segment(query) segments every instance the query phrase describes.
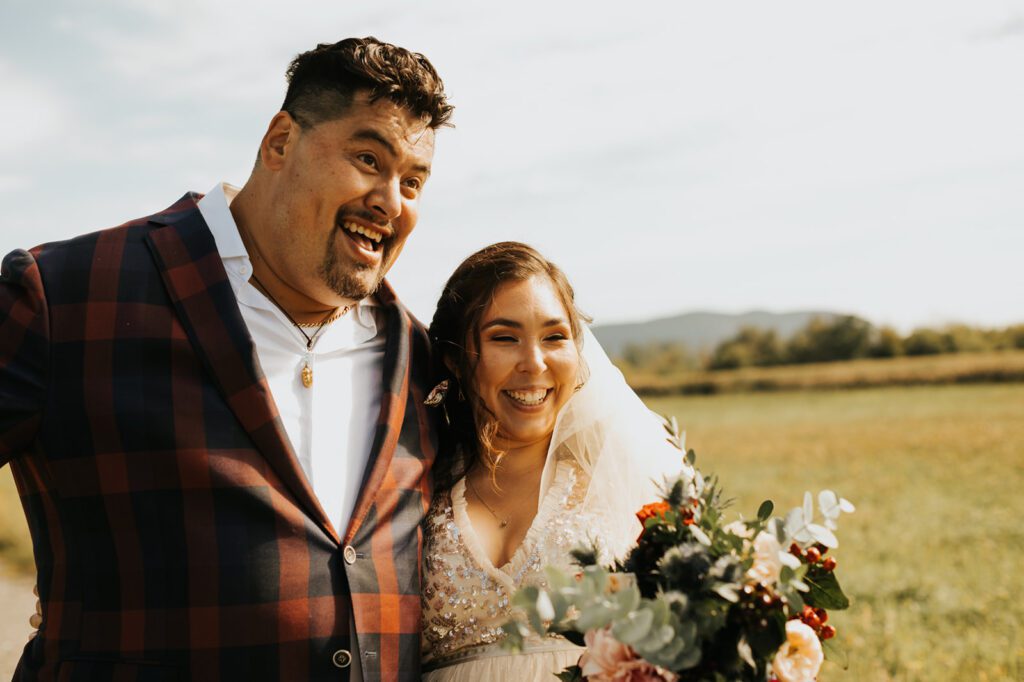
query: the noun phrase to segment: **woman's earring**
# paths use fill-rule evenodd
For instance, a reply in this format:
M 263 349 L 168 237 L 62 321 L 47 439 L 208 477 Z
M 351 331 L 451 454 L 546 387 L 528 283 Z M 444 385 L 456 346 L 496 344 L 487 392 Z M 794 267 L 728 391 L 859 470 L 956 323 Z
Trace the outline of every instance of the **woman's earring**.
M 434 387 L 424 401 L 424 405 L 434 407 L 442 404 L 446 397 L 449 387 L 449 380 L 446 379 Z

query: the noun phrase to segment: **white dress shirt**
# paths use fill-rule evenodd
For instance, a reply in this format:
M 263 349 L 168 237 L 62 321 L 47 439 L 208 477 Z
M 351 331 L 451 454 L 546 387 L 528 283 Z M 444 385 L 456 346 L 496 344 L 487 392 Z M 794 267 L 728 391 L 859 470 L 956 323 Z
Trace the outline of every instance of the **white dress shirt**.
M 343 540 L 356 501 L 370 452 L 381 405 L 385 326 L 384 310 L 370 297 L 359 302 L 345 315 L 325 328 L 316 340 L 312 350 L 307 350 L 307 341 L 285 314 L 249 281 L 253 268 L 228 205 L 240 190 L 224 183 L 217 185 L 197 205 L 211 231 L 265 375 L 288 436 L 301 465 L 323 509 Z M 302 367 L 308 363 L 313 372 L 312 386 L 306 389 L 301 380 Z M 311 337 L 316 328 L 305 330 Z

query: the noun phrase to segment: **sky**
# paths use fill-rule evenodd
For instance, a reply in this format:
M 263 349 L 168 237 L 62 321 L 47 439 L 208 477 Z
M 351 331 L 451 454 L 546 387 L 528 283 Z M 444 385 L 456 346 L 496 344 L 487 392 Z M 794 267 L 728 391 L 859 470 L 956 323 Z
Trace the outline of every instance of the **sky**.
M 534 2 L 311 2 L 104 0 L 0 0 L 0 252 L 70 237 L 159 211 L 190 190 L 204 192 L 223 180 L 239 186 L 247 180 L 261 136 L 284 96 L 286 63 L 298 52 L 348 36 L 371 35 L 426 54 L 443 77 L 455 109 L 454 128 L 439 132 L 432 176 L 424 191 L 420 222 L 389 278 L 404 301 L 422 319 L 429 319 L 445 278 L 464 257 L 485 244 L 510 239 L 530 242 L 567 271 L 582 307 L 600 323 L 642 320 L 689 311 L 826 310 L 851 313 L 903 329 L 958 321 L 995 326 L 1024 321 L 1024 1 L 776 2 Z

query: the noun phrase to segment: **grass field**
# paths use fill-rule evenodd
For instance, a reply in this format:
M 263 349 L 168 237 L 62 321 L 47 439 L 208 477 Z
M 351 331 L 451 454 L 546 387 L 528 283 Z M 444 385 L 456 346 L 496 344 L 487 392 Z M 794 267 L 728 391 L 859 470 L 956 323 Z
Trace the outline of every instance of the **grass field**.
M 769 367 L 749 367 L 732 370 L 704 371 L 688 371 L 664 374 L 643 374 L 626 367 L 624 371 L 631 385 L 643 395 L 702 395 L 759 391 L 814 390 L 900 386 L 1004 382 L 1024 382 L 1024 351 L 1018 350 L 858 360 L 839 362 Z
M 735 510 L 752 517 L 761 499 L 772 497 L 781 513 L 799 503 L 804 490 L 834 489 L 857 504 L 857 512 L 840 520 L 839 574 L 854 606 L 833 617 L 850 662 L 848 671 L 828 663 L 822 681 L 1024 680 L 1024 529 L 1024 384 L 1007 384 L 748 394 L 650 399 L 656 410 L 676 415 L 688 430 L 687 444 L 697 450 L 700 468 L 721 475 L 727 492 L 736 498 Z M 21 512 L 7 469 L 0 473 L 0 554 L 23 568 L 31 567 Z
M 1020 523 L 1024 508 L 1024 385 L 981 385 L 667 398 L 648 400 L 657 411 L 674 414 L 686 425 L 688 446 L 697 450 L 700 469 L 720 474 L 727 492 L 736 498 L 736 511 L 752 517 L 761 499 L 772 498 L 781 513 L 799 504 L 803 491 L 832 488 L 858 505 L 856 513 L 840 520 L 839 576 L 854 605 L 833 617 L 851 665 L 847 671 L 828 663 L 821 680 L 879 681 L 888 680 L 1024 680 L 1024 532 Z

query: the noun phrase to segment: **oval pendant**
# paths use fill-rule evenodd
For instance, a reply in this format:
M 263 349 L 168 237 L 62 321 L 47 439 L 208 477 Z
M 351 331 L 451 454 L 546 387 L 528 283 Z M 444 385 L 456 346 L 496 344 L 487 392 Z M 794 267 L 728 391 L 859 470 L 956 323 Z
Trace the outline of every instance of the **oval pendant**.
M 307 363 L 303 368 L 301 372 L 301 379 L 302 383 L 305 388 L 311 388 L 313 381 L 313 373 L 311 368 Z

